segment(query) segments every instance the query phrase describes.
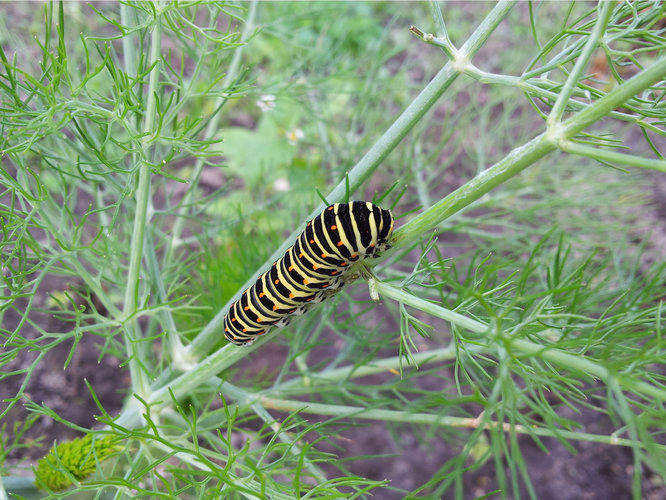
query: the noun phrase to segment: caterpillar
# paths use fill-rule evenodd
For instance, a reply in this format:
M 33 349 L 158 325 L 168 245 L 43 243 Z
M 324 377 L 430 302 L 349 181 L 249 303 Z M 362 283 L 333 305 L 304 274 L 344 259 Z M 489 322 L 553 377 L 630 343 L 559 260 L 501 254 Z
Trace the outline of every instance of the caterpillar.
M 352 263 L 362 261 L 389 248 L 389 243 L 393 230 L 394 220 L 390 211 L 365 201 L 353 201 L 348 203 L 336 203 L 325 208 L 322 213 L 307 223 L 305 229 L 282 257 L 273 263 L 270 269 L 259 276 L 254 284 L 243 292 L 238 300 L 232 304 L 224 319 L 224 332 L 226 340 L 237 345 L 248 345 L 274 326 L 286 326 L 293 316 L 302 315 L 311 305 L 322 301 L 345 284 L 346 273 Z

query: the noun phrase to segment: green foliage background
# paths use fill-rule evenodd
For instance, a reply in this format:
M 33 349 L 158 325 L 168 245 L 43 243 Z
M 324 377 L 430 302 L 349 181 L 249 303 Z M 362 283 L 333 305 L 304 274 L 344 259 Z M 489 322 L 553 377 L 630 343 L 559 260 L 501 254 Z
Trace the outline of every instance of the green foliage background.
M 638 499 L 664 490 L 664 299 L 666 292 L 662 220 L 649 198 L 665 182 L 664 6 L 659 3 L 499 3 L 191 2 L 5 4 L 1 33 L 2 153 L 0 216 L 2 269 L 0 379 L 3 389 L 0 492 L 28 497 L 154 498 L 430 498 L 540 498 L 569 480 L 538 481 L 556 459 L 529 460 L 533 450 L 600 450 L 632 460 L 632 475 L 607 487 Z M 394 247 L 375 262 L 368 285 L 382 300 L 373 304 L 366 283 L 355 284 L 300 319 L 243 349 L 224 343 L 220 325 L 230 303 L 290 245 L 306 219 L 329 202 L 377 198 L 397 216 Z M 48 369 L 77 379 L 80 357 L 96 359 L 107 383 L 88 381 L 85 426 L 65 415 L 71 400 L 60 406 L 31 396 L 50 393 Z M 47 467 L 33 469 L 32 451 L 42 454 L 65 427 L 88 436 L 71 454 L 65 442 L 54 448 Z M 571 498 L 602 489 L 609 478 L 598 476 L 576 485 Z M 36 422 L 54 422 L 58 431 L 46 438 Z M 79 477 L 70 460 L 84 463 L 91 476 Z

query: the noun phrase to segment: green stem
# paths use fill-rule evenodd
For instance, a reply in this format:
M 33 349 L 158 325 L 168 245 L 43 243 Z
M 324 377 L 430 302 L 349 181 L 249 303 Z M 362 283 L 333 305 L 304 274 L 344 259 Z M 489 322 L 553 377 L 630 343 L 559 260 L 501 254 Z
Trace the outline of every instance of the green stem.
M 289 380 L 270 389 L 270 394 L 303 392 L 299 389 L 311 389 L 310 384 L 315 385 L 323 383 L 330 383 L 351 378 L 355 378 L 380 373 L 384 373 L 399 369 L 404 360 L 402 356 L 396 356 L 379 360 L 374 360 L 370 363 L 362 366 L 347 366 L 308 375 L 307 381 L 302 377 Z M 458 351 L 457 346 L 451 345 L 444 348 L 436 349 L 412 355 L 412 359 L 419 366 L 454 359 Z M 219 355 L 217 362 L 222 366 L 231 366 L 235 361 L 234 349 L 256 349 L 259 339 L 251 348 L 239 348 L 230 345 L 218 351 Z M 249 403 L 254 396 L 246 392 L 239 392 L 225 382 L 220 388 L 223 394 L 230 396 L 242 403 Z M 126 413 L 124 422 L 136 422 L 139 415 L 135 408 Z M 178 380 L 178 385 L 183 384 L 187 381 L 187 374 L 183 374 Z M 219 386 L 219 378 L 208 379 L 215 387 Z M 216 371 L 217 367 L 205 372 L 201 372 L 203 376 Z M 184 385 L 179 391 L 189 390 L 190 385 Z M 159 381 L 155 385 L 159 388 L 165 382 Z M 471 346 L 468 350 L 475 350 L 477 346 Z M 151 397 L 151 401 L 158 399 Z M 167 394 L 164 391 L 161 395 Z
M 204 159 L 198 158 L 195 164 L 188 188 L 180 202 L 172 233 L 165 252 L 163 262 L 172 262 L 174 250 L 181 237 L 187 219 L 184 215 L 191 205 L 198 188 L 198 183 L 205 164 Z M 221 84 L 222 89 L 228 89 L 237 77 L 246 41 L 255 30 L 255 20 L 258 1 L 251 1 L 250 5 L 247 20 L 245 21 L 239 44 L 234 50 L 233 57 L 224 79 Z M 204 133 L 204 141 L 208 141 L 219 132 L 219 124 L 222 114 L 218 112 L 210 119 Z M 230 97 L 226 96 L 217 99 L 212 108 L 219 110 Z
M 666 173 L 666 161 L 654 159 L 643 158 L 628 154 L 624 154 L 614 151 L 582 145 L 571 141 L 565 141 L 560 144 L 561 149 L 566 152 L 599 160 L 611 163 L 628 165 L 634 167 L 654 170 Z
M 169 382 L 165 383 L 143 399 L 156 411 L 171 404 L 171 392 L 178 401 L 192 392 L 202 384 L 214 383 L 216 375 L 256 349 L 265 341 L 265 337 L 256 341 L 250 347 L 241 347 L 229 344 L 203 359 L 188 370 Z M 141 425 L 143 406 L 136 403 L 136 399 L 132 399 L 133 403 L 127 406 L 119 417 L 117 423 L 126 428 L 134 428 Z M 168 374 L 173 375 L 171 370 Z
M 195 164 L 189 186 L 180 203 L 171 237 L 168 241 L 164 254 L 163 263 L 173 262 L 173 253 L 180 239 L 186 219 L 185 212 L 190 207 L 198 186 L 198 182 L 204 167 L 204 161 L 199 157 Z M 162 328 L 166 330 L 167 334 L 166 338 L 169 352 L 177 370 L 183 371 L 195 361 L 191 358 L 189 349 L 185 348 L 181 341 L 176 324 L 170 308 L 160 310 L 160 323 Z M 222 85 L 226 90 L 237 76 L 244 43 L 254 30 L 254 22 L 257 2 L 253 1 L 250 6 L 249 15 L 244 27 L 241 37 L 241 42 L 235 50 L 231 64 Z M 145 251 L 149 275 L 154 286 L 160 303 L 166 303 L 168 299 L 161 275 L 160 267 L 155 249 L 149 240 L 146 240 Z M 220 113 L 215 113 L 209 122 L 204 133 L 204 140 L 208 140 L 218 133 L 219 127 Z M 229 96 L 220 97 L 215 103 L 214 109 L 220 109 Z M 168 374 L 172 377 L 172 370 L 168 369 Z M 166 376 L 163 371 L 162 376 Z
M 430 0 L 428 4 L 435 28 L 435 32 L 439 36 L 446 37 L 448 40 L 448 31 L 445 24 L 442 14 L 440 4 L 435 0 Z
M 129 75 L 136 75 L 138 71 L 137 59 L 138 53 L 131 37 L 127 36 L 122 36 L 123 54 L 123 63 L 125 72 Z M 130 26 L 130 21 L 135 14 L 134 9 L 128 4 L 122 1 L 119 6 L 120 8 L 121 21 L 126 26 Z M 139 114 L 135 114 L 136 120 L 133 126 L 138 127 L 140 124 Z M 99 112 L 96 108 L 95 111 Z
M 568 103 L 576 88 L 582 75 L 599 43 L 599 39 L 603 36 L 612 12 L 613 2 L 601 2 L 598 6 L 600 12 L 593 30 L 590 34 L 581 54 L 577 59 L 575 64 L 564 85 L 552 109 L 547 121 L 547 127 L 550 128 L 561 122 L 564 113 Z
M 138 298 L 145 233 L 148 222 L 147 216 L 150 199 L 151 177 L 151 168 L 144 155 L 139 158 L 138 183 L 136 194 L 136 208 L 130 250 L 129 266 L 126 290 L 123 307 L 123 318 L 126 322 L 125 342 L 134 393 L 144 396 L 150 392 L 149 384 L 141 368 L 141 360 L 137 358 L 137 340 L 140 336 L 140 328 L 136 320 L 135 315 L 138 308 Z M 155 94 L 158 90 L 159 64 L 161 45 L 161 19 L 159 14 L 155 20 L 151 37 L 151 50 L 147 66 L 152 67 L 147 92 L 147 101 L 143 127 L 143 131 L 152 131 L 156 112 L 156 99 Z M 150 151 L 150 136 L 146 136 L 142 141 L 142 152 Z
M 666 54 L 655 61 L 653 65 L 645 69 L 620 85 L 592 104 L 576 114 L 563 123 L 560 133 L 563 140 L 571 139 L 586 128 L 606 116 L 612 111 L 621 106 L 627 101 L 666 77 Z
M 179 366 L 187 364 L 187 360 L 180 357 L 186 351 L 178 334 L 178 329 L 170 307 L 159 308 L 157 312 L 160 328 L 167 330 L 165 341 L 173 363 Z M 165 304 L 169 302 L 168 294 L 164 285 L 163 277 L 155 250 L 153 242 L 150 238 L 146 238 L 145 243 L 145 256 L 148 274 L 156 292 L 159 304 Z
M 307 380 L 303 377 L 292 379 L 266 390 L 265 393 L 276 394 L 292 394 L 302 392 L 298 389 L 311 390 L 313 386 L 335 383 L 340 381 L 382 373 L 396 372 L 404 362 L 404 356 L 396 356 L 388 358 L 375 359 L 363 365 L 357 366 L 347 366 L 316 373 L 307 373 Z M 452 344 L 446 347 L 430 350 L 412 355 L 411 359 L 419 366 L 455 359 L 458 351 L 458 347 Z
M 378 140 L 348 174 L 347 178 L 340 182 L 325 198 L 331 202 L 344 200 L 348 181 L 351 192 L 355 192 L 374 172 L 381 163 L 450 86 L 459 74 L 453 63 L 449 61 Z M 261 272 L 282 255 L 302 230 L 302 226 L 293 232 L 236 294 L 219 312 L 190 344 L 191 356 L 195 359 L 206 354 L 219 337 L 222 327 L 223 319 L 229 307 L 241 294 L 245 289 L 253 284 Z M 470 37 L 459 53 L 468 59 L 479 49 L 499 24 L 508 15 L 516 0 L 504 0 L 498 2 L 493 9 Z M 313 218 L 326 207 L 322 202 L 308 217 Z
M 447 309 L 413 295 L 405 291 L 382 282 L 376 281 L 376 288 L 379 293 L 400 303 L 414 307 L 436 317 L 443 319 L 475 333 L 488 333 L 489 327 L 483 323 L 469 318 L 463 315 Z
M 393 248 L 383 254 L 380 261 L 386 258 L 396 251 L 417 241 L 443 221 L 472 203 L 484 195 L 530 166 L 539 159 L 556 149 L 555 145 L 548 139 L 545 134 L 541 134 L 527 143 L 515 149 L 499 162 L 483 171 L 465 184 L 395 231 Z
M 486 72 L 478 68 L 470 63 L 465 69 L 465 74 L 484 84 L 488 84 L 501 85 L 511 87 L 516 87 L 532 97 L 536 97 L 548 101 L 552 101 L 556 100 L 559 94 L 548 89 L 548 87 L 556 87 L 557 83 L 553 81 L 540 78 L 528 78 L 497 74 Z M 636 124 L 659 135 L 666 135 L 665 131 L 654 124 L 645 120 L 645 116 L 637 113 L 621 112 L 613 109 L 607 116 L 628 122 Z M 582 110 L 590 105 L 586 102 L 571 97 L 567 103 L 568 108 L 575 110 Z M 581 97 L 584 92 L 580 91 L 573 95 Z M 643 112 L 647 113 L 650 111 L 646 110 Z
M 503 336 L 498 333 L 493 334 L 487 324 L 465 317 L 431 302 L 417 297 L 383 283 L 377 283 L 377 290 L 382 294 L 433 316 L 447 320 L 458 326 L 480 334 L 489 333 L 488 340 L 506 342 L 506 350 L 513 350 L 532 355 L 536 354 L 540 357 L 560 366 L 587 374 L 602 380 L 607 384 L 616 380 L 623 388 L 628 389 L 635 393 L 641 393 L 662 401 L 666 401 L 666 390 L 650 384 L 617 374 L 612 373 L 598 363 L 580 354 L 570 354 L 560 349 L 546 345 L 539 344 L 518 338 Z M 487 346 L 492 348 L 492 342 Z
M 482 417 L 474 418 L 454 417 L 423 413 L 416 413 L 405 411 L 374 409 L 344 405 L 316 403 L 266 397 L 261 397 L 260 401 L 267 408 L 282 411 L 321 415 L 330 415 L 340 418 L 347 418 L 351 417 L 379 421 L 385 421 L 431 426 L 475 429 L 481 427 L 485 429 L 501 429 L 507 432 L 516 432 L 522 434 L 535 435 L 547 437 L 557 437 L 569 439 L 625 446 L 635 446 L 634 441 L 613 436 L 568 431 L 561 429 L 553 429 L 534 427 L 499 422 L 485 421 Z M 660 445 L 661 449 L 666 450 L 666 446 Z
M 576 114 L 563 123 L 552 128 L 512 151 L 504 158 L 475 177 L 424 212 L 415 217 L 395 232 L 395 247 L 384 254 L 383 259 L 400 248 L 412 244 L 447 218 L 458 212 L 490 191 L 570 140 L 589 126 L 606 116 L 612 111 L 642 91 L 666 77 L 666 56 L 663 56 L 652 65 Z
M 624 389 L 627 389 L 634 393 L 641 393 L 663 402 L 666 401 L 666 390 L 656 386 L 628 377 L 622 376 L 622 374 L 612 373 L 599 364 L 585 357 L 581 354 L 571 354 L 556 348 L 552 348 L 546 345 L 541 345 L 521 339 L 512 338 L 508 340 L 510 348 L 532 355 L 537 355 L 541 358 L 558 365 L 564 367 L 591 375 L 604 381 L 605 385 L 610 385 L 615 382 Z

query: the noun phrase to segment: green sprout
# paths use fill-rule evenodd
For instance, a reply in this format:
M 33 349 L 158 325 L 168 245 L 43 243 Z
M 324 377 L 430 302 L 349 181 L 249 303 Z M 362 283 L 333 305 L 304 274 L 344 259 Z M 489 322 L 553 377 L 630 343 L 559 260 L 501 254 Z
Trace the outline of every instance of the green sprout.
M 92 434 L 88 434 L 83 437 L 60 443 L 51 447 L 46 456 L 38 461 L 35 473 L 35 482 L 38 487 L 55 491 L 61 491 L 73 485 L 75 481 L 80 481 L 91 475 L 97 468 L 100 463 L 119 451 L 120 447 L 116 444 L 117 438 L 113 436 L 106 436 L 93 439 Z

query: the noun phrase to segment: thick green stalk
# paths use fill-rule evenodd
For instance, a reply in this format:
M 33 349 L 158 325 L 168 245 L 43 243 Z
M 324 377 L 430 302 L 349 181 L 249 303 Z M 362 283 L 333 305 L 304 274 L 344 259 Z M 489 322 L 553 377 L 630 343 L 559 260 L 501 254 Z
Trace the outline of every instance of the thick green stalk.
M 570 354 L 562 350 L 520 339 L 510 339 L 508 341 L 512 349 L 528 354 L 535 355 L 559 366 L 582 372 L 604 381 L 608 385 L 615 381 L 622 389 L 629 390 L 633 393 L 640 393 L 663 402 L 666 402 L 666 389 L 661 388 L 639 380 L 619 374 L 611 373 L 604 367 L 580 354 Z
M 384 258 L 393 252 L 416 241 L 447 218 L 456 213 L 559 147 L 571 140 L 579 133 L 611 112 L 633 97 L 666 77 L 666 55 L 652 65 L 576 114 L 563 123 L 554 126 L 525 144 L 513 150 L 503 159 L 487 169 L 397 230 L 395 234 L 396 244 L 393 249 L 385 253 Z
M 645 90 L 666 78 L 666 56 L 662 56 L 653 64 L 602 97 L 564 122 L 561 131 L 557 131 L 562 140 L 569 140 L 589 126 L 603 118 L 608 114 Z
M 134 393 L 144 396 L 150 392 L 150 387 L 146 377 L 141 368 L 141 360 L 137 358 L 137 346 L 140 335 L 140 329 L 135 317 L 138 307 L 138 298 L 145 233 L 148 223 L 147 219 L 148 207 L 151 200 L 151 167 L 143 156 L 138 159 L 138 185 L 136 191 L 136 208 L 130 250 L 129 267 L 123 307 L 123 317 L 126 327 L 125 343 Z M 151 37 L 151 50 L 147 67 L 152 67 L 147 92 L 147 101 L 143 127 L 143 131 L 152 131 L 156 112 L 156 99 L 155 94 L 158 90 L 159 64 L 161 45 L 161 17 L 157 14 Z M 151 150 L 150 143 L 151 136 L 146 136 L 142 141 L 142 149 L 144 153 Z
M 456 190 L 396 230 L 395 235 L 395 243 L 392 249 L 384 253 L 381 259 L 385 259 L 400 248 L 408 246 L 421 238 L 443 221 L 459 211 L 530 166 L 540 159 L 556 149 L 555 144 L 543 133 L 525 144 L 515 149 L 499 162 L 485 170 Z
M 230 344 L 208 356 L 170 382 L 158 388 L 145 398 L 146 402 L 156 411 L 171 404 L 171 392 L 178 401 L 201 385 L 215 382 L 215 377 L 218 373 L 234 364 L 240 358 L 255 350 L 260 344 L 261 339 L 248 347 L 240 347 Z M 117 421 L 118 425 L 128 428 L 133 428 L 142 424 L 143 405 L 134 404 L 125 408 Z
M 459 75 L 454 63 L 449 61 L 369 150 L 348 174 L 347 179 L 343 180 L 325 197 L 331 202 L 344 200 L 348 182 L 351 192 L 355 192 L 374 172 L 381 163 L 434 104 Z M 252 285 L 261 272 L 284 253 L 302 229 L 302 225 L 288 237 L 284 242 L 245 284 L 233 298 L 227 303 L 194 340 L 190 346 L 191 357 L 196 358 L 206 354 L 220 336 L 224 316 L 232 302 L 237 300 L 244 289 Z M 499 24 L 508 15 L 516 0 L 505 0 L 497 3 L 493 9 L 470 37 L 459 53 L 469 60 L 479 49 Z M 316 216 L 326 206 L 322 203 L 311 213 L 309 218 Z M 242 357 L 240 350 L 238 358 Z
M 489 327 L 481 322 L 471 319 L 463 315 L 447 309 L 408 293 L 402 289 L 394 287 L 382 282 L 376 282 L 376 289 L 379 294 L 392 299 L 402 304 L 412 306 L 455 324 L 461 327 L 476 333 L 481 333 L 488 332 Z M 429 310 L 425 304 L 432 304 L 433 308 Z
M 446 36 L 448 39 L 448 31 L 445 24 L 442 14 L 441 8 L 439 4 L 436 0 L 431 0 L 428 2 L 431 16 L 433 19 L 433 23 L 435 28 L 435 32 L 439 36 Z
M 198 158 L 195 164 L 188 188 L 179 205 L 178 215 L 175 220 L 172 236 L 169 240 L 162 260 L 165 265 L 173 260 L 173 253 L 181 236 L 187 217 L 184 216 L 193 201 L 205 163 L 202 158 Z M 162 325 L 168 329 L 167 338 L 171 355 L 178 370 L 186 370 L 189 365 L 195 361 L 191 354 L 191 350 L 182 344 L 171 312 L 168 308 L 163 313 Z M 243 49 L 247 40 L 255 30 L 255 19 L 257 8 L 257 1 L 251 1 L 247 20 L 245 21 L 239 45 L 235 49 L 231 63 L 222 84 L 223 89 L 228 89 L 238 75 Z M 221 113 L 217 112 L 210 120 L 204 132 L 204 140 L 209 140 L 218 133 Z M 154 262 L 154 271 L 159 271 L 154 246 L 150 245 L 148 250 L 150 259 Z M 228 99 L 226 95 L 217 99 L 214 105 L 214 109 L 220 109 Z M 159 299 L 162 303 L 167 300 L 163 285 L 158 290 Z

